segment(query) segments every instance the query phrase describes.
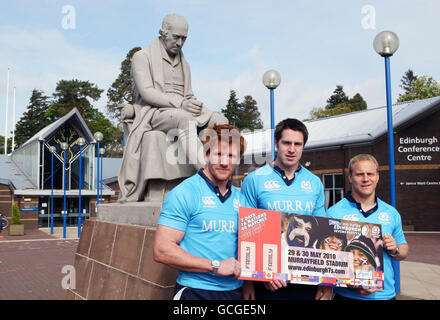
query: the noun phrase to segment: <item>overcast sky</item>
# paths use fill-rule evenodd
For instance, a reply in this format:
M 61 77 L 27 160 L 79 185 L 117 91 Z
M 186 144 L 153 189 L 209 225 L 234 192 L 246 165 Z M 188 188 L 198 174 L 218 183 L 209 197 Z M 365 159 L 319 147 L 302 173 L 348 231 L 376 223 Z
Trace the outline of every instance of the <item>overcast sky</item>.
M 323 107 L 337 85 L 343 85 L 345 91 L 350 97 L 359 92 L 367 102 L 369 108 L 385 106 L 384 61 L 375 52 L 372 45 L 375 35 L 384 30 L 393 30 L 400 38 L 400 48 L 391 59 L 393 102 L 400 92 L 399 80 L 409 67 L 418 75 L 429 75 L 440 81 L 439 44 L 438 40 L 440 1 L 417 1 L 405 0 L 367 1 L 345 0 L 338 1 L 252 0 L 132 0 L 128 1 L 36 0 L 0 1 L 0 135 L 4 134 L 7 68 L 10 67 L 9 119 L 12 119 L 12 87 L 16 87 L 16 115 L 17 121 L 26 109 L 33 89 L 43 90 L 48 96 L 52 94 L 58 81 L 76 79 L 90 81 L 106 91 L 119 74 L 120 64 L 129 50 L 136 46 L 145 47 L 157 37 L 162 19 L 168 13 L 180 13 L 189 21 L 189 33 L 183 51 L 191 67 L 193 90 L 197 98 L 213 109 L 218 110 L 225 106 L 231 89 L 236 90 L 240 101 L 246 95 L 252 95 L 257 102 L 266 129 L 270 124 L 269 113 L 269 93 L 262 83 L 262 74 L 269 69 L 275 69 L 281 74 L 282 80 L 275 93 L 276 122 L 288 117 L 305 119 L 313 107 Z M 94 105 L 104 112 L 107 99 L 105 91 L 100 101 Z

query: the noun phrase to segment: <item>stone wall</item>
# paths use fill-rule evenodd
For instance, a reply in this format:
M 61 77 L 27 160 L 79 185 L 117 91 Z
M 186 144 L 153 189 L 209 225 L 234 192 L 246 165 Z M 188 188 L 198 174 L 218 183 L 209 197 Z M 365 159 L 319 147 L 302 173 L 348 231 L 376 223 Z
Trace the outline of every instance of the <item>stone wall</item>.
M 177 275 L 177 271 L 153 260 L 153 247 L 155 231 L 155 227 L 133 225 L 89 219 L 85 222 L 75 258 L 76 288 L 68 291 L 67 299 L 108 300 L 116 299 L 121 300 L 141 300 L 150 299 L 159 300 L 172 298 L 175 282 Z

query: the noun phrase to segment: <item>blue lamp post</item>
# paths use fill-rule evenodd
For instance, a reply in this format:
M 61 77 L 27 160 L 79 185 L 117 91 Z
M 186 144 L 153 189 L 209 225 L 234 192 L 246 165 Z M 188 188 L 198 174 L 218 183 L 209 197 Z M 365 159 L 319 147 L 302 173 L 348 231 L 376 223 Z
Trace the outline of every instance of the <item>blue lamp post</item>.
M 390 197 L 391 206 L 396 207 L 395 175 L 394 158 L 393 126 L 392 115 L 391 83 L 390 74 L 390 58 L 397 50 L 399 46 L 399 40 L 396 34 L 390 31 L 383 31 L 376 36 L 373 43 L 374 49 L 378 54 L 384 58 L 385 62 L 386 91 L 387 111 L 388 142 L 389 155 Z M 400 266 L 399 262 L 392 259 L 395 278 L 395 283 L 396 293 L 400 292 Z
M 100 151 L 100 157 L 101 161 L 100 168 L 100 202 L 101 203 L 103 202 L 102 198 L 103 198 L 103 164 L 103 156 L 105 152 L 105 148 L 101 148 Z
M 275 127 L 274 110 L 274 89 L 276 89 L 279 85 L 281 81 L 281 79 L 280 75 L 277 71 L 273 70 L 268 70 L 270 71 L 265 72 L 263 76 L 263 83 L 270 91 L 270 99 L 271 129 L 271 133 L 272 155 L 272 160 L 275 160 L 275 150 L 274 131 Z
M 64 206 L 63 215 L 63 238 L 66 238 L 66 226 L 67 214 L 66 195 L 66 155 L 68 147 L 68 143 L 62 142 L 64 143 L 60 143 L 60 146 L 63 151 L 63 187 L 64 195 L 63 202 Z
M 98 206 L 99 202 L 99 198 L 100 194 L 99 190 L 100 182 L 100 159 L 100 140 L 101 142 L 103 138 L 103 134 L 100 132 L 96 132 L 94 135 L 94 137 L 97 143 L 97 181 L 96 179 L 97 194 L 96 207 Z
M 78 145 L 80 146 L 79 165 L 79 206 L 78 204 L 79 209 L 78 214 L 78 238 L 80 238 L 81 234 L 82 218 L 81 214 L 82 208 L 81 198 L 82 184 L 82 155 L 83 147 L 86 143 L 85 139 L 81 137 L 81 138 L 78 139 Z
M 56 151 L 56 147 L 50 145 L 49 150 L 51 154 L 51 195 L 50 214 L 50 219 L 51 231 L 51 235 L 55 234 L 54 233 L 53 212 L 53 179 L 54 161 L 54 154 Z

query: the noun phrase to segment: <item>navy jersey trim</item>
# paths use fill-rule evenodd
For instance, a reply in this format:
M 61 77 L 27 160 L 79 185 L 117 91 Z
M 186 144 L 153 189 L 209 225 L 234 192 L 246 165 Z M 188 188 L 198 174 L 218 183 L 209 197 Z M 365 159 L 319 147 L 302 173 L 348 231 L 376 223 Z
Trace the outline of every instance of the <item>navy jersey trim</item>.
M 211 189 L 217 196 L 222 203 L 223 203 L 231 196 L 232 192 L 232 184 L 231 180 L 228 180 L 227 185 L 227 191 L 225 195 L 223 196 L 220 191 L 218 186 L 211 181 L 205 174 L 203 168 L 201 168 L 198 172 L 198 173 L 206 182 Z
M 296 173 L 300 171 L 302 168 L 301 164 L 300 166 L 299 164 L 297 171 L 296 169 L 295 174 L 293 178 L 292 179 L 288 179 L 286 173 L 285 175 L 285 171 L 280 168 L 279 166 L 273 165 L 273 169 L 278 172 L 281 176 L 281 177 L 287 186 L 290 186 L 293 182 L 296 176 Z
M 367 211 L 363 211 L 361 204 L 356 201 L 352 195 L 352 191 L 348 191 L 346 195 L 347 200 L 349 201 L 357 207 L 358 209 L 364 216 L 366 218 L 378 210 L 378 200 L 376 194 L 375 197 L 375 203 L 374 207 Z

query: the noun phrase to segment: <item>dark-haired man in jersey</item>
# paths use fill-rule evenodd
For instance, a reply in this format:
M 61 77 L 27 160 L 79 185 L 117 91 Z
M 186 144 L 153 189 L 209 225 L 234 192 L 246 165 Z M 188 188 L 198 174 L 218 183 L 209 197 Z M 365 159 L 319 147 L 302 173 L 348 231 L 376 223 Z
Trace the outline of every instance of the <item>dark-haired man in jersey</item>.
M 275 130 L 275 144 L 277 151 L 275 161 L 252 172 L 244 179 L 241 191 L 245 202 L 243 206 L 265 209 L 297 214 L 315 216 L 325 216 L 323 184 L 320 179 L 300 164 L 303 150 L 308 138 L 308 130 L 300 120 L 288 118 L 278 123 Z M 291 284 L 283 280 L 275 280 L 270 282 L 246 282 L 244 289 L 245 299 L 254 298 L 258 300 L 301 300 L 330 299 L 332 295 L 332 289 L 328 287 L 318 287 L 309 285 Z

